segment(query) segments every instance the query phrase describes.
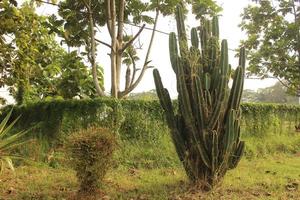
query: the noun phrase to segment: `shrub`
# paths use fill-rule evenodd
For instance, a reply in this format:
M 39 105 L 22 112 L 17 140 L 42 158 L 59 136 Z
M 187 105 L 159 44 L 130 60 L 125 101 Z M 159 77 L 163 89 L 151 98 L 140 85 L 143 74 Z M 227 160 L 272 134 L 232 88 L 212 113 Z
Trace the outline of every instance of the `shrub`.
M 99 186 L 102 182 L 105 175 L 111 166 L 112 162 L 113 153 L 115 149 L 116 145 L 116 140 L 114 134 L 110 131 L 108 129 L 96 127 L 89 127 L 89 128 L 81 130 L 76 133 L 69 136 L 67 140 L 68 153 L 70 157 L 71 161 L 71 167 L 76 171 L 76 175 L 80 184 L 79 194 L 92 194 L 96 192 Z

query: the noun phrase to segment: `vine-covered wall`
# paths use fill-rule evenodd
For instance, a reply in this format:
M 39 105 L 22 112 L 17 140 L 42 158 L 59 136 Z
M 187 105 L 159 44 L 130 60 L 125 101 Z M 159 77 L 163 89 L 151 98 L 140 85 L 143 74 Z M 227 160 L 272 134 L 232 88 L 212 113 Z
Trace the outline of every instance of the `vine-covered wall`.
M 21 106 L 17 106 L 13 108 L 13 118 L 22 115 L 16 126 L 17 129 L 26 129 L 31 128 L 31 134 L 38 137 L 48 138 L 50 142 L 58 141 L 57 139 L 62 138 L 77 129 L 84 128 L 91 125 L 105 126 L 120 134 L 121 138 L 134 139 L 142 138 L 153 142 L 158 141 L 162 133 L 166 133 L 168 130 L 164 120 L 163 112 L 158 101 L 124 100 L 100 99 L 92 100 L 60 100 L 39 102 Z M 300 123 L 300 106 L 285 105 L 279 104 L 250 104 L 249 103 L 241 105 L 242 113 L 242 136 L 264 136 L 268 134 L 283 134 L 295 132 L 295 125 Z M 11 109 L 11 105 L 2 110 L 1 119 Z
M 251 103 L 245 103 L 241 105 L 243 115 L 242 116 L 242 131 L 244 134 L 258 136 L 263 136 L 269 134 L 278 134 L 291 133 L 295 133 L 295 126 L 300 123 L 300 106 L 296 105 L 279 104 Z

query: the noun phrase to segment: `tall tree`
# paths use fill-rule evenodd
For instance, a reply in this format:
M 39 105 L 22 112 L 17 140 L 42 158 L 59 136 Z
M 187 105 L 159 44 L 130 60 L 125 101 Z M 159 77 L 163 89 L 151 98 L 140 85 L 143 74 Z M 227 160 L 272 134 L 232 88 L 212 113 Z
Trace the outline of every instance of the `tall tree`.
M 247 39 L 242 42 L 242 46 L 245 46 L 249 51 L 248 55 L 249 63 L 249 75 L 253 74 L 263 78 L 274 76 L 278 78 L 284 85 L 288 87 L 290 92 L 294 94 L 300 95 L 300 7 L 299 0 L 280 0 L 274 1 L 268 0 L 258 1 L 256 0 L 257 4 L 251 5 L 244 9 L 242 16 L 242 22 L 240 25 L 247 35 Z
M 33 5 L 26 3 L 20 7 L 12 4 L 9 1 L 5 0 L 0 3 L 0 39 L 1 44 L 0 49 L 0 87 L 7 86 L 9 87 L 10 94 L 14 97 L 18 104 L 25 103 L 29 101 L 43 99 L 49 97 L 55 97 L 60 96 L 64 98 L 72 98 L 76 96 L 82 97 L 85 96 L 94 96 L 94 88 L 89 86 L 92 82 L 86 67 L 78 56 L 74 53 L 69 54 L 56 42 L 54 34 L 49 34 L 48 29 L 44 26 L 45 18 L 36 14 Z
M 66 0 L 59 3 L 59 15 L 64 19 L 60 20 L 53 16 L 50 25 L 52 29 L 60 34 L 70 46 L 76 46 L 83 45 L 86 47 L 87 53 L 93 72 L 93 76 L 96 77 L 96 47 L 99 43 L 104 45 L 110 49 L 111 73 L 111 96 L 117 98 L 121 98 L 129 94 L 140 82 L 147 69 L 150 68 L 149 63 L 150 53 L 154 39 L 158 18 L 160 14 L 167 15 L 174 13 L 175 5 L 181 2 L 192 3 L 195 12 L 200 12 L 204 15 L 215 13 L 221 9 L 211 0 L 204 1 L 202 0 L 189 1 L 169 0 L 155 0 L 147 1 L 135 0 L 131 1 L 119 0 L 84 0 L 76 1 Z M 146 55 L 138 75 L 138 68 L 135 62 L 137 58 L 136 52 L 133 48 L 132 44 L 145 28 L 145 24 L 153 24 L 153 29 Z M 102 26 L 106 26 L 110 37 L 110 43 L 108 44 L 102 41 L 96 37 L 98 31 Z M 126 35 L 124 32 L 124 26 L 129 23 L 130 24 L 140 25 L 140 30 L 134 35 Z M 122 65 L 124 62 L 126 66 L 126 80 L 124 89 L 120 88 Z M 105 95 L 103 90 L 98 87 L 97 81 L 94 81 L 99 96 Z M 147 16 L 148 11 L 155 11 L 155 17 Z M 63 29 L 57 27 L 63 24 Z
M 1 64 L 0 62 L 1 74 L 1 86 L 8 85 L 11 93 L 19 103 L 24 102 L 24 99 L 29 99 L 35 91 L 36 88 L 31 87 L 32 82 L 41 81 L 39 78 L 42 72 L 52 61 L 49 59 L 56 57 L 61 54 L 62 50 L 59 46 L 55 45 L 53 37 L 47 34 L 47 30 L 41 28 L 42 18 L 35 14 L 30 4 L 26 4 L 20 8 L 13 6 L 7 1 L 4 1 L 0 4 L 1 8 L 0 20 L 2 43 L 0 52 Z

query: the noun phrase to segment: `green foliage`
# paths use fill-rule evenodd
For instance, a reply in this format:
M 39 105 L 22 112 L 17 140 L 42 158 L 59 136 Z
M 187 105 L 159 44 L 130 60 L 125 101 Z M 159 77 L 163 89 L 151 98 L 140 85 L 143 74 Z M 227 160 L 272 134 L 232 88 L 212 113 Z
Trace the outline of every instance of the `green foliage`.
M 50 19 L 48 24 L 51 28 L 51 30 L 59 34 L 69 46 L 78 46 L 85 45 L 89 46 L 89 21 L 86 8 L 84 1 L 79 1 L 75 2 L 71 0 L 67 0 L 59 2 L 59 8 L 58 13 L 62 19 L 58 19 L 54 14 Z M 153 19 L 143 13 L 147 10 L 147 3 L 143 3 L 142 1 L 137 0 L 126 2 L 125 22 L 126 21 L 132 20 L 133 23 L 138 24 L 142 22 L 146 22 L 153 23 Z M 91 0 L 91 7 L 93 11 L 93 17 L 95 26 L 102 27 L 106 25 L 107 19 L 107 14 L 106 12 L 107 6 L 105 1 L 97 0 Z M 120 6 L 117 2 L 115 6 Z
M 0 66 L 2 77 L 1 87 L 5 85 L 9 86 L 10 93 L 14 96 L 17 102 L 21 103 L 32 100 L 43 94 L 47 94 L 52 92 L 52 85 L 49 81 L 49 76 L 43 76 L 46 74 L 53 74 L 56 72 L 57 68 L 55 61 L 64 51 L 56 43 L 53 35 L 48 35 L 48 30 L 42 26 L 44 18 L 37 15 L 32 7 L 27 2 L 20 8 L 8 5 L 4 3 L 0 6 L 3 10 L 1 13 L 1 35 L 4 39 L 10 37 L 10 39 L 4 40 L 3 45 L 4 49 L 1 48 L 0 53 L 1 61 Z
M 81 58 L 74 52 L 68 53 L 56 42 L 54 34 L 49 34 L 48 30 L 45 26 L 46 17 L 39 16 L 35 13 L 35 9 L 32 4 L 25 3 L 20 7 L 13 7 L 5 1 L 0 4 L 1 10 L 0 17 L 1 21 L 0 26 L 1 30 L 0 34 L 1 38 L 0 57 L 0 87 L 7 86 L 9 87 L 10 94 L 14 97 L 18 104 L 49 98 L 64 97 L 62 98 L 87 97 L 95 97 L 95 90 L 93 86 L 91 74 Z M 103 85 L 103 73 L 98 73 L 99 82 Z
M 211 0 L 193 0 L 187 2 L 191 2 L 192 6 L 192 11 L 195 15 L 197 19 L 204 19 L 208 17 L 215 16 L 222 11 L 222 7 L 218 6 L 216 2 L 217 1 Z
M 11 153 L 13 152 L 12 151 L 16 149 L 18 147 L 26 142 L 28 142 L 24 139 L 24 135 L 28 132 L 26 131 L 21 131 L 17 133 L 13 134 L 10 132 L 14 126 L 18 119 L 18 118 L 13 121 L 9 124 L 8 123 L 9 120 L 11 116 L 12 111 L 12 109 L 2 121 L 0 124 L 0 174 L 4 170 L 5 166 L 6 163 L 10 169 L 14 170 L 12 159 L 21 158 Z
M 51 32 L 55 32 L 59 34 L 69 46 L 78 46 L 85 45 L 89 46 L 88 24 L 87 12 L 85 3 L 82 1 L 75 2 L 71 0 L 60 1 L 58 13 L 62 19 L 58 19 L 54 14 L 49 18 L 48 25 L 51 29 Z M 176 5 L 183 1 L 175 0 L 158 0 L 144 1 L 136 0 L 134 1 L 129 1 L 125 2 L 124 22 L 128 23 L 139 24 L 144 23 L 153 24 L 154 20 L 151 16 L 148 16 L 147 12 L 158 9 L 164 16 L 173 14 L 175 10 Z M 184 3 L 192 4 L 194 12 L 202 16 L 212 16 L 221 11 L 221 7 L 217 6 L 215 1 L 209 0 L 202 1 L 196 0 L 198 1 L 184 1 Z M 107 14 L 106 12 L 107 6 L 105 1 L 95 0 L 91 0 L 91 9 L 98 12 L 93 12 L 93 18 L 96 26 L 101 27 L 105 26 L 107 21 Z M 116 4 L 118 10 L 119 4 L 117 1 Z
M 167 123 L 171 131 L 171 135 L 176 148 L 177 153 L 191 181 L 202 184 L 206 189 L 210 189 L 216 185 L 224 176 L 228 170 L 236 167 L 244 151 L 244 142 L 240 140 L 240 102 L 242 93 L 245 67 L 245 50 L 242 48 L 240 52 L 239 65 L 235 71 L 231 91 L 227 88 L 230 76 L 230 66 L 228 62 L 228 52 L 227 41 L 223 39 L 221 50 L 219 48 L 219 31 L 218 20 L 215 16 L 212 21 L 201 21 L 200 34 L 195 27 L 191 31 L 191 41 L 192 45 L 189 50 L 186 34 L 183 15 L 181 6 L 178 6 L 176 13 L 179 47 L 177 45 L 177 40 L 174 32 L 169 35 L 170 58 L 177 80 L 178 102 L 178 112 L 174 111 L 168 90 L 163 87 L 158 70 L 153 70 L 154 78 L 158 96 L 161 104 L 165 112 Z M 199 42 L 198 33 L 201 37 Z M 202 45 L 200 50 L 199 43 Z
M 70 158 L 71 160 L 71 167 L 76 171 L 76 175 L 80 184 L 80 188 L 79 193 L 84 194 L 94 194 L 102 183 L 104 177 L 109 169 L 111 168 L 113 153 L 116 147 L 116 139 L 113 133 L 107 129 L 103 128 L 89 127 L 89 128 L 81 130 L 76 133 L 72 134 L 68 139 L 68 145 L 67 143 Z
M 300 61 L 300 38 L 299 29 L 300 17 L 299 19 L 300 10 L 299 1 L 291 0 L 280 0 L 273 2 L 269 0 L 265 0 L 263 1 L 259 1 L 258 5 L 253 5 L 246 7 L 242 15 L 242 23 L 240 24 L 241 28 L 245 31 L 248 36 L 246 40 L 242 41 L 242 45 L 249 49 L 248 57 L 249 59 L 249 74 L 253 74 L 263 78 L 268 77 L 271 75 L 284 80 L 290 91 L 294 94 L 299 94 L 300 76 L 299 59 Z
M 71 99 L 75 97 L 84 98 L 92 98 L 96 97 L 96 93 L 91 73 L 83 62 L 81 57 L 78 56 L 76 52 L 72 52 L 62 56 L 60 60 L 60 64 L 61 68 L 59 73 L 59 77 L 54 80 L 55 85 L 54 85 L 57 96 L 61 96 L 65 99 Z M 98 78 L 102 88 L 103 87 L 104 81 L 104 75 L 101 67 L 98 67 Z

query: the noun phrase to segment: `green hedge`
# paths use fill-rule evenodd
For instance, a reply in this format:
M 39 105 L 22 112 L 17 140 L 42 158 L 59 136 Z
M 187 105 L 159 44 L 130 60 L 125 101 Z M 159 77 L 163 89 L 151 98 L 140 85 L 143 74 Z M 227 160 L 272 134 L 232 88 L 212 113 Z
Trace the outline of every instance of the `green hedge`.
M 264 135 L 273 134 L 295 133 L 295 125 L 300 124 L 300 106 L 298 105 L 279 104 L 251 103 L 245 103 L 241 105 L 243 115 L 242 118 L 242 132 L 247 135 L 264 136 Z
M 56 139 L 69 134 L 80 128 L 85 128 L 90 125 L 95 124 L 110 128 L 121 135 L 121 137 L 129 139 L 137 139 L 141 138 L 145 139 L 149 142 L 157 142 L 161 136 L 161 132 L 167 132 L 167 128 L 165 122 L 162 110 L 158 101 L 126 100 L 98 99 L 92 100 L 61 100 L 38 102 L 21 106 L 15 106 L 13 112 L 13 118 L 22 115 L 16 126 L 17 129 L 27 129 L 33 126 L 32 135 L 49 138 L 49 141 L 56 141 Z M 285 105 L 279 104 L 250 104 L 248 103 L 241 106 L 242 112 L 242 134 L 247 135 L 257 135 L 261 136 L 272 133 L 279 134 L 288 132 L 290 133 L 294 132 L 294 126 L 300 122 L 300 106 Z M 1 118 L 11 109 L 11 105 L 3 108 Z
M 124 100 L 120 101 L 109 99 L 96 99 L 92 100 L 61 100 L 38 102 L 20 106 L 14 106 L 11 120 L 21 115 L 21 117 L 15 127 L 17 129 L 25 129 L 32 128 L 31 134 L 38 137 L 46 138 L 50 141 L 54 141 L 62 136 L 67 135 L 79 129 L 88 127 L 90 125 L 98 125 L 109 128 L 116 132 L 120 133 L 121 136 L 130 139 L 145 137 L 149 141 L 157 141 L 160 136 L 157 130 L 167 130 L 163 118 L 163 114 L 159 102 L 141 101 L 128 101 Z M 7 112 L 11 109 L 11 105 L 2 109 L 2 115 L 0 116 L 0 120 L 4 117 Z

